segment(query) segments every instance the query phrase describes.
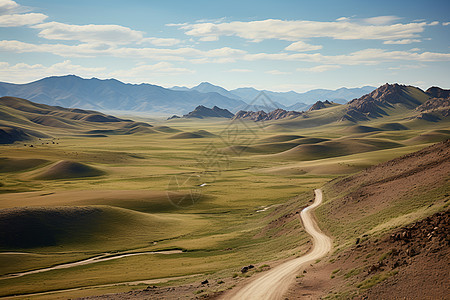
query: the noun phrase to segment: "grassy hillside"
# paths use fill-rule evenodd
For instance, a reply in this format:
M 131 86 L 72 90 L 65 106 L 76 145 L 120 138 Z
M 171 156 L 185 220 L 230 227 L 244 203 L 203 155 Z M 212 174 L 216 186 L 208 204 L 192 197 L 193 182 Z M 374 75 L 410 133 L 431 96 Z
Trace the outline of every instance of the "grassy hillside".
M 336 239 L 336 244 L 341 245 L 355 240 L 365 234 L 377 234 L 440 210 L 447 206 L 448 196 L 450 189 L 448 181 L 450 173 L 450 142 L 447 140 L 419 151 L 367 169 L 361 172 L 341 180 L 335 180 L 326 185 L 326 203 L 318 209 L 319 219 Z
M 152 129 L 153 126 L 144 122 L 135 122 L 127 119 L 123 119 L 90 110 L 72 109 L 35 103 L 24 99 L 12 97 L 0 97 L 0 144 L 9 144 L 22 141 L 36 143 L 42 143 L 41 139 L 46 139 L 46 143 L 50 142 L 55 143 L 54 138 L 60 135 L 80 135 L 86 137 L 103 137 L 106 135 L 119 135 L 140 134 L 161 133 L 174 132 L 178 131 L 167 126 Z

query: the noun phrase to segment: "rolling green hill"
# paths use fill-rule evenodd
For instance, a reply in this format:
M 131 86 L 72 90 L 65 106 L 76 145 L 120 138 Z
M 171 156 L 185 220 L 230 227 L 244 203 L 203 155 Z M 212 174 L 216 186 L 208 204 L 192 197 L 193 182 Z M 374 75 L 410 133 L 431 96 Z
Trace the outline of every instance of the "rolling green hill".
M 36 141 L 40 139 L 48 139 L 62 135 L 64 136 L 78 134 L 88 137 L 90 136 L 95 137 L 107 135 L 117 135 L 138 134 L 161 133 L 178 131 L 169 127 L 152 128 L 153 126 L 144 122 L 135 122 L 131 120 L 123 119 L 90 110 L 72 109 L 35 103 L 24 99 L 12 97 L 1 97 L 0 102 L 0 144 L 10 144 L 16 142 Z

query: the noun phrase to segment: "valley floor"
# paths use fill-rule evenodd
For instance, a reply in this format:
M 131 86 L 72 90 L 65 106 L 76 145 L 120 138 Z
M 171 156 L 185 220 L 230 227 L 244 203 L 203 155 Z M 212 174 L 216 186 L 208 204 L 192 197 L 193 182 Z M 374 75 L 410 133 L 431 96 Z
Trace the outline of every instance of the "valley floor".
M 108 124 L 99 124 L 103 133 L 87 134 L 59 131 L 50 139 L 35 140 L 30 148 L 30 142 L 0 146 L 0 228 L 9 228 L 0 232 L 0 297 L 41 299 L 91 297 L 113 293 L 125 299 L 149 295 L 156 298 L 215 298 L 275 269 L 283 263 L 304 255 L 311 249 L 311 240 L 298 214 L 314 200 L 314 189 L 324 187 L 324 203 L 315 210 L 319 227 L 333 238 L 333 251 L 326 258 L 314 260 L 304 273 L 299 269 L 294 289 L 289 292 L 289 298 L 308 293 L 315 298 L 317 286 L 325 297 L 377 297 L 395 283 L 400 288 L 409 271 L 429 259 L 430 268 L 448 253 L 433 250 L 436 244 L 448 249 L 439 238 L 422 247 L 411 230 L 411 243 L 420 254 L 410 256 L 400 240 L 391 242 L 385 235 L 432 215 L 447 219 L 446 215 L 436 215 L 448 210 L 449 176 L 448 156 L 426 155 L 412 163 L 373 166 L 422 149 L 450 137 L 447 123 L 390 119 L 367 122 L 366 127 L 337 124 L 308 128 L 282 128 L 269 124 L 261 126 L 252 122 L 237 122 L 247 129 L 232 137 L 223 134 L 230 122 L 217 120 L 179 120 L 158 124 L 141 133 L 113 134 Z M 75 264 L 94 257 L 113 257 L 118 254 L 127 256 L 85 264 Z M 369 275 L 363 265 L 375 264 L 384 253 L 383 264 Z M 383 130 L 384 122 L 402 122 L 402 130 Z M 375 202 L 382 189 L 392 191 L 386 201 Z M 39 272 L 32 271 L 72 263 L 72 267 Z M 347 265 L 346 258 L 360 255 L 357 266 Z M 351 288 L 341 290 L 333 287 L 351 279 Z M 381 177 L 375 172 L 378 167 L 388 170 Z M 408 183 L 408 188 L 401 188 L 391 182 Z M 323 282 L 313 279 L 322 274 L 328 280 Z M 254 265 L 248 272 L 241 272 L 241 267 Z M 156 252 L 150 255 L 130 255 L 143 252 Z M 21 272 L 30 272 L 22 276 L 10 276 Z M 400 265 L 391 269 L 397 259 Z M 172 251 L 165 255 L 159 251 Z

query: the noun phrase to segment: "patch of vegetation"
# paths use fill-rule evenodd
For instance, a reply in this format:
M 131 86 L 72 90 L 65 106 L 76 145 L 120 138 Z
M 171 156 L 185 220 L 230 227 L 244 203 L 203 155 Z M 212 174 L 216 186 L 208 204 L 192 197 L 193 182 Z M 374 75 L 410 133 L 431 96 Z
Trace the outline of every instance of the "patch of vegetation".
M 383 254 L 379 257 L 379 261 L 381 262 L 391 255 L 392 254 L 392 250 L 389 251 Z
M 358 275 L 360 272 L 361 274 L 362 269 L 360 268 L 355 268 L 353 269 L 352 269 L 344 275 L 344 278 L 348 279 L 348 278 Z
M 361 289 L 368 289 L 392 276 L 396 275 L 399 272 L 397 271 L 389 271 L 391 272 L 386 272 L 374 275 L 371 277 L 358 284 L 357 287 Z

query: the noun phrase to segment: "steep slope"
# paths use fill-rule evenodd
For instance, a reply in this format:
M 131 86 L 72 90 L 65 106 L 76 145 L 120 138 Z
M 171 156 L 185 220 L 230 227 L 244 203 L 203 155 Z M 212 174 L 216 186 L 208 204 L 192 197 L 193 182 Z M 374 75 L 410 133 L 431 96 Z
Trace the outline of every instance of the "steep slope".
M 350 101 L 347 106 L 347 113 L 345 117 L 350 120 L 367 120 L 370 118 L 377 118 L 387 114 L 386 109 L 393 108 L 400 106 L 410 109 L 413 109 L 420 105 L 429 99 L 429 96 L 424 92 L 418 88 L 410 86 L 406 86 L 397 84 L 385 84 L 372 92 L 357 99 Z
M 284 128 L 309 128 L 337 122 L 340 123 L 350 122 L 354 123 L 366 121 L 389 116 L 398 118 L 402 120 L 417 119 L 422 119 L 428 121 L 436 122 L 448 116 L 449 112 L 448 103 L 448 99 L 444 98 L 434 98 L 430 99 L 431 95 L 416 87 L 396 84 L 386 84 L 369 93 L 359 98 L 355 99 L 344 105 L 340 105 L 329 101 L 317 101 L 307 112 L 290 112 L 280 109 L 270 113 L 263 111 L 240 111 L 236 114 L 234 119 L 244 119 L 256 121 L 267 120 L 282 120 L 277 125 Z M 438 96 L 446 96 L 448 91 L 438 88 L 434 88 L 429 91 Z
M 50 77 L 26 84 L 0 83 L 0 96 L 11 96 L 25 98 L 40 103 L 50 105 L 57 105 L 65 107 L 77 107 L 85 109 L 110 110 L 150 111 L 164 113 L 186 113 L 200 104 L 211 106 L 215 105 L 229 109 L 247 104 L 241 100 L 232 99 L 215 92 L 201 93 L 195 90 L 183 91 L 177 91 L 150 84 L 126 84 L 114 79 L 102 80 L 94 78 L 90 79 L 85 79 L 72 75 Z
M 430 95 L 416 87 L 396 84 L 385 84 L 372 92 L 352 101 L 345 105 L 337 105 L 324 107 L 318 103 L 321 109 L 315 109 L 305 112 L 302 118 L 281 121 L 277 125 L 288 129 L 299 128 L 308 128 L 335 123 L 342 125 L 346 125 L 350 123 L 369 122 L 377 119 L 386 118 L 387 123 L 405 123 L 411 120 L 423 120 L 431 122 L 435 122 L 444 121 L 448 114 L 447 105 L 447 100 L 440 98 L 435 98 L 441 100 L 432 100 Z M 439 89 L 442 93 L 446 94 L 445 90 Z M 406 124 L 400 124 L 404 127 L 410 127 Z M 420 111 L 430 109 L 432 111 Z
M 448 211 L 439 212 L 421 220 L 394 230 L 376 238 L 368 237 L 361 239 L 351 247 L 334 256 L 329 263 L 321 263 L 309 269 L 297 281 L 287 296 L 290 299 L 297 299 L 300 293 L 309 295 L 315 299 L 332 297 L 334 299 L 365 299 L 369 300 L 386 299 L 446 299 L 450 291 L 448 273 L 450 266 L 450 212 Z
M 372 167 L 344 179 L 331 182 L 326 188 L 327 200 L 323 208 L 319 209 L 322 221 L 326 224 L 327 228 L 336 238 L 338 243 L 343 243 L 347 241 L 377 228 L 381 229 L 395 219 L 407 221 L 401 217 L 409 213 L 413 215 L 428 207 L 435 209 L 442 208 L 448 196 L 449 186 L 448 180 L 450 173 L 450 139 L 424 149 Z
M 321 109 L 329 107 L 335 104 L 327 100 L 322 102 L 322 101 L 319 100 L 308 109 L 308 111 L 312 111 Z
M 429 88 L 426 91 L 427 94 L 434 98 L 450 98 L 450 90 L 447 90 L 434 86 Z
M 428 100 L 421 105 L 416 108 L 417 112 L 418 111 L 422 113 L 417 118 L 428 119 L 438 119 L 441 117 L 448 117 L 450 114 L 450 90 L 445 90 L 438 87 L 432 87 L 427 89 L 426 93 L 432 97 L 432 98 Z

